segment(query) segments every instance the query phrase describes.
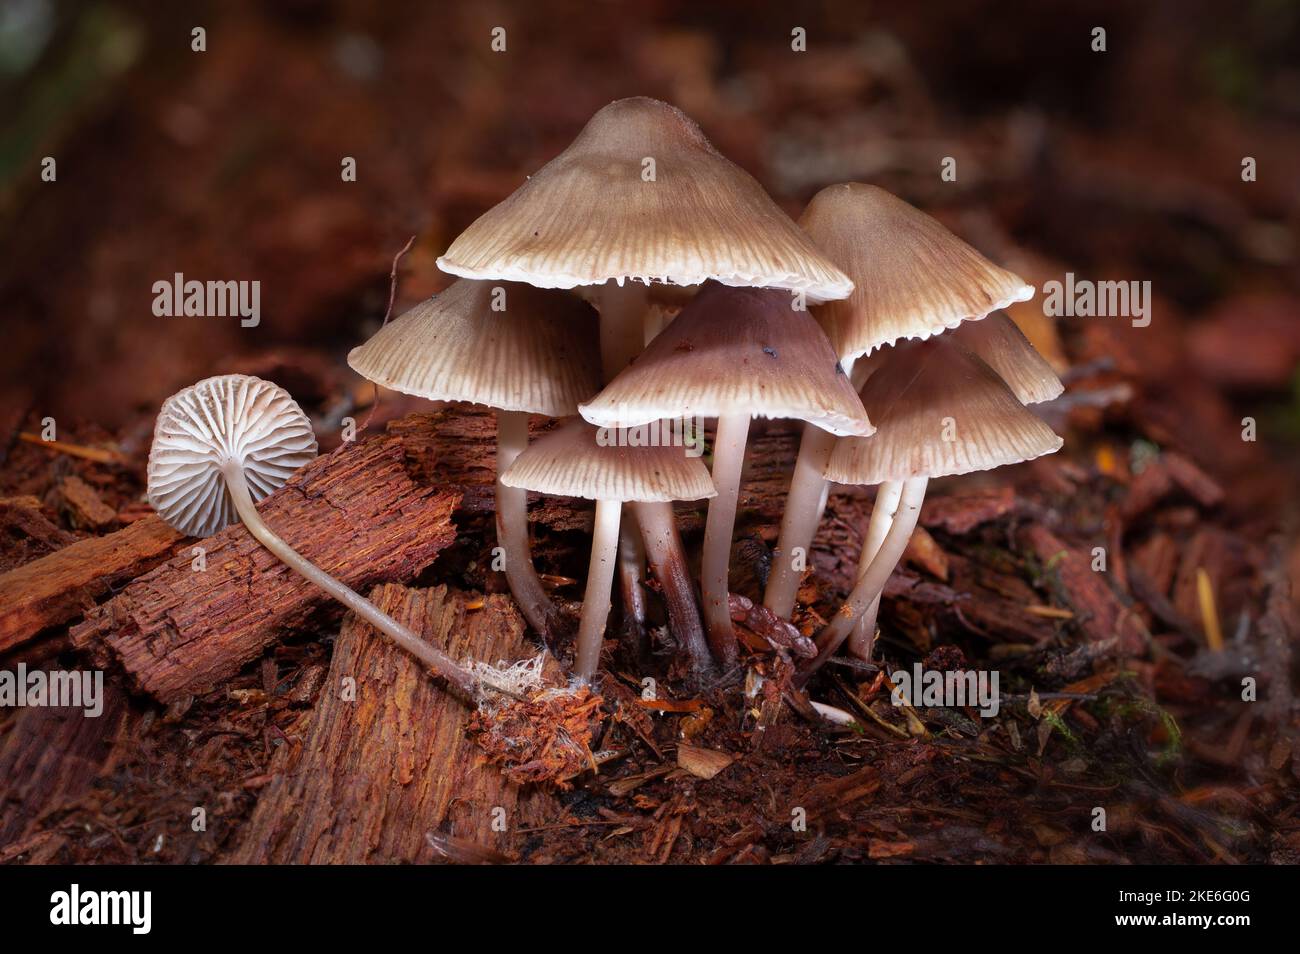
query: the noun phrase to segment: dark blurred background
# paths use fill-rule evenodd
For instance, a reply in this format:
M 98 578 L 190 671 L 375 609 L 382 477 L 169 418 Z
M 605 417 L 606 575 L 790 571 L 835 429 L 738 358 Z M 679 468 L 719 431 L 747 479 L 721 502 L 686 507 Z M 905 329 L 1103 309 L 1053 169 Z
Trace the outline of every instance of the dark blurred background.
M 1300 281 L 1296 227 L 1300 214 L 1300 5 L 1295 2 L 815 3 L 694 2 L 372 3 L 360 0 L 199 3 L 6 0 L 0 6 L 0 290 L 0 397 L 8 410 L 89 420 L 133 446 L 143 439 L 160 399 L 206 373 L 241 369 L 281 377 L 308 405 L 357 388 L 341 357 L 383 319 L 392 257 L 412 234 L 418 237 L 400 272 L 399 309 L 446 284 L 433 263 L 455 234 L 566 145 L 594 111 L 614 98 L 641 93 L 672 101 L 695 118 L 722 152 L 756 175 L 793 216 L 822 185 L 850 179 L 879 183 L 934 213 L 969 241 L 1039 285 L 1072 270 L 1079 278 L 1152 281 L 1156 305 L 1148 329 L 1114 319 L 1043 319 L 1041 297 L 1014 316 L 1071 382 L 1075 428 L 1179 444 L 1222 475 L 1250 480 L 1263 460 L 1289 468 L 1300 427 Z M 245 330 L 235 319 L 154 317 L 152 284 L 178 272 L 189 278 L 262 281 L 262 324 Z M 1240 440 L 1242 415 L 1259 417 L 1261 447 Z M 940 160 L 957 159 L 957 182 L 940 181 Z M 41 181 L 42 157 L 57 158 L 57 182 Z M 807 52 L 791 51 L 792 28 L 807 30 Z M 356 159 L 357 182 L 341 181 L 341 160 Z M 1257 160 L 1258 181 L 1241 181 L 1245 156 Z M 193 27 L 206 29 L 206 52 L 191 50 Z M 495 26 L 506 28 L 506 52 L 490 49 Z M 1094 27 L 1106 29 L 1106 52 L 1092 51 Z M 1253 496 L 1277 501 L 1272 480 Z

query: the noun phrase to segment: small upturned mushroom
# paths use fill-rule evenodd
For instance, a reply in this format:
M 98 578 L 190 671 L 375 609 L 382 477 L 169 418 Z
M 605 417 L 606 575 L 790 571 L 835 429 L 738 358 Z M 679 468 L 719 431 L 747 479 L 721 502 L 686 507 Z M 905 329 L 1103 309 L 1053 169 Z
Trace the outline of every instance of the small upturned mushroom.
M 687 457 L 681 447 L 655 446 L 628 447 L 601 443 L 600 431 L 577 417 L 533 442 L 500 478 L 508 486 L 562 496 L 580 497 L 596 500 L 590 563 L 578 633 L 574 671 L 579 680 L 589 683 L 596 673 L 610 603 L 611 587 L 618 546 L 621 507 L 624 502 L 691 500 L 711 497 L 715 492 L 707 470 L 699 459 Z M 707 647 L 696 647 L 694 653 L 707 652 Z
M 927 338 L 1033 295 L 1034 288 L 1012 273 L 993 264 L 933 218 L 877 186 L 851 183 L 828 186 L 811 199 L 799 223 L 822 251 L 854 281 L 854 291 L 846 299 L 828 302 L 813 309 L 846 373 L 852 375 L 855 359 L 902 339 Z M 827 485 L 822 475 L 835 443 L 833 436 L 822 430 L 806 426 L 793 473 L 763 604 L 784 619 L 792 613 L 800 576 L 792 556 L 797 551 L 807 553 L 825 506 Z
M 817 637 L 819 655 L 801 672 L 804 680 L 836 651 L 879 596 L 906 547 L 916 523 L 929 479 L 986 470 L 1054 453 L 1063 442 L 1044 422 L 1024 407 L 999 376 L 985 362 L 946 335 L 929 341 L 903 343 L 884 355 L 862 389 L 861 397 L 878 430 L 871 438 L 847 438 L 837 442 L 824 476 L 843 484 L 881 484 L 877 507 L 893 511 L 888 530 L 840 611 Z
M 364 377 L 387 388 L 431 400 L 460 401 L 489 406 L 497 411 L 497 479 L 495 490 L 497 538 L 505 557 L 504 570 L 513 595 L 528 623 L 550 646 L 561 626 L 561 617 L 536 574 L 529 543 L 526 492 L 502 484 L 499 477 L 527 446 L 529 413 L 563 418 L 577 414 L 577 403 L 593 395 L 600 387 L 599 360 L 596 347 L 596 315 L 586 303 L 562 292 L 513 283 L 458 280 L 438 295 L 405 312 L 348 355 L 349 365 Z
M 643 350 L 652 316 L 651 297 L 663 286 L 695 286 L 712 279 L 726 285 L 781 288 L 802 292 L 812 303 L 846 296 L 854 286 L 772 200 L 755 179 L 720 154 L 691 119 L 672 105 L 643 96 L 614 101 L 597 112 L 570 145 L 504 200 L 482 215 L 454 240 L 437 264 L 445 272 L 475 279 L 509 279 L 549 288 L 584 289 L 600 313 L 600 346 L 606 384 Z M 650 548 L 649 527 L 667 528 L 674 547 L 681 548 L 670 506 L 642 502 L 633 508 Z M 624 591 L 639 586 L 639 543 L 625 538 Z M 682 606 L 694 596 L 675 579 L 659 576 L 660 586 Z
M 289 567 L 350 609 L 388 639 L 426 665 L 465 701 L 473 703 L 485 687 L 504 691 L 486 683 L 293 549 L 262 521 L 255 503 L 273 492 L 316 455 L 318 446 L 309 420 L 287 392 L 275 384 L 250 376 L 235 374 L 207 378 L 166 399 L 157 418 L 147 471 L 147 498 L 163 520 L 176 529 L 191 536 L 208 536 L 239 520 L 263 546 Z
M 709 504 L 701 572 L 705 614 L 714 656 L 726 666 L 735 660 L 736 644 L 728 602 L 728 566 L 747 436 L 751 417 L 797 418 L 835 435 L 870 435 L 874 430 L 848 378 L 841 370 L 824 334 L 807 311 L 795 308 L 789 291 L 730 287 L 710 283 L 648 347 L 644 353 L 594 398 L 579 407 L 589 422 L 606 427 L 633 427 L 676 415 L 717 418 L 712 473 L 717 495 Z

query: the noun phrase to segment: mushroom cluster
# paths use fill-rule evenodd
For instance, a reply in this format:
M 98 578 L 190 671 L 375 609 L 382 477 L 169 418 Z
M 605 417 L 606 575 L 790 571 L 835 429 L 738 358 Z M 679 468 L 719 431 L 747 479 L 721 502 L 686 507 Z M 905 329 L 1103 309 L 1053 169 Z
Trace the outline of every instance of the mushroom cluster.
M 520 282 L 540 288 L 565 289 L 593 304 L 598 314 L 600 388 L 594 386 L 579 411 L 598 428 L 587 441 L 568 440 L 567 452 L 585 456 L 590 477 L 626 469 L 637 448 L 622 433 L 667 418 L 680 422 L 658 433 L 680 433 L 682 418 L 719 417 L 725 451 L 714 450 L 704 573 L 706 637 L 694 584 L 672 510 L 672 497 L 633 493 L 597 499 L 628 504 L 616 552 L 624 604 L 635 630 L 643 630 L 641 589 L 647 561 L 664 597 L 670 633 L 698 678 L 736 660 L 736 647 L 727 606 L 726 568 L 748 417 L 790 414 L 831 424 L 839 435 L 869 434 L 871 426 L 847 381 L 838 381 L 834 355 L 803 304 L 842 298 L 853 284 L 777 206 L 752 177 L 718 153 L 693 121 L 672 106 L 644 97 L 614 102 L 596 113 L 571 145 L 457 237 L 437 264 L 447 273 L 482 283 Z M 545 485 L 540 456 L 559 468 L 564 460 L 540 442 L 502 470 L 500 484 L 509 487 Z M 699 328 L 703 337 L 659 343 L 665 320 L 680 309 L 668 330 Z M 642 372 L 657 365 L 684 385 L 672 394 Z M 580 638 L 578 676 L 591 677 L 595 659 L 583 654 Z M 599 532 L 614 524 L 608 516 L 598 526 L 592 566 L 605 548 Z M 591 633 L 596 606 L 583 606 L 582 634 Z M 661 445 L 657 459 L 688 453 L 682 445 Z M 527 555 L 501 539 L 507 564 Z M 575 495 L 596 496 L 579 482 L 563 482 Z M 722 369 L 737 372 L 725 381 L 699 378 Z M 674 360 L 687 351 L 697 360 Z M 608 611 L 608 593 L 598 603 Z
M 646 572 L 656 579 L 673 643 L 696 683 L 734 668 L 740 655 L 732 620 L 728 567 L 750 423 L 754 417 L 802 420 L 803 432 L 763 603 L 773 616 L 789 620 L 831 482 L 878 487 L 854 588 L 795 676 L 801 685 L 840 647 L 866 659 L 872 652 L 880 594 L 909 542 L 929 480 L 1024 461 L 1059 449 L 1062 441 L 1025 406 L 1057 396 L 1062 384 L 1000 308 L 1032 297 L 1033 287 L 990 262 L 932 218 L 876 186 L 834 185 L 816 195 L 797 224 L 783 213 L 754 179 L 721 155 L 683 112 L 650 98 L 612 102 L 593 117 L 571 145 L 457 237 L 437 264 L 456 279 L 442 292 L 393 320 L 347 356 L 351 368 L 378 385 L 427 399 L 487 405 L 497 413 L 496 533 L 506 579 L 527 623 L 557 656 L 566 653 L 571 620 L 551 599 L 533 563 L 527 514 L 528 491 L 594 500 L 590 562 L 571 666 L 578 686 L 596 680 L 617 571 L 626 630 L 644 652 Z M 269 550 L 416 655 L 467 698 L 507 687 L 484 685 L 483 669 L 456 664 L 293 551 L 259 518 L 255 504 L 316 452 L 309 423 L 286 393 L 269 382 L 229 375 L 204 381 L 168 400 L 160 416 L 149 469 L 151 499 L 163 517 L 187 532 L 209 533 L 239 518 Z M 678 532 L 673 502 L 709 499 L 698 577 Z M 715 421 L 709 467 L 682 434 Z M 533 414 L 560 421 L 529 443 Z
M 1032 287 L 984 258 L 935 220 L 878 187 L 855 184 L 832 186 L 815 196 L 798 224 L 785 215 L 754 179 L 721 155 L 682 111 L 650 98 L 630 98 L 600 109 L 568 147 L 457 237 L 437 263 L 457 280 L 440 295 L 402 316 L 348 356 L 353 368 L 378 384 L 428 398 L 481 403 L 499 410 L 497 528 L 511 590 L 532 627 L 556 650 L 564 628 L 531 563 L 524 492 L 584 497 L 596 501 L 590 566 L 576 642 L 573 674 L 584 683 L 595 678 L 617 570 L 626 630 L 645 646 L 644 584 L 647 564 L 663 596 L 669 632 L 697 680 L 732 668 L 739 654 L 729 603 L 728 566 L 749 428 L 752 417 L 799 419 L 804 431 L 764 603 L 787 620 L 831 481 L 879 486 L 855 587 L 840 612 L 817 636 L 818 655 L 803 665 L 802 680 L 844 643 L 857 655 L 870 656 L 880 591 L 908 542 L 928 480 L 1032 458 L 1057 449 L 1061 441 L 1023 405 L 1059 394 L 1060 382 L 1000 309 L 1033 296 Z M 698 581 L 678 533 L 672 502 L 709 498 Z M 666 437 L 714 420 L 710 469 Z M 527 414 L 570 419 L 527 446 Z

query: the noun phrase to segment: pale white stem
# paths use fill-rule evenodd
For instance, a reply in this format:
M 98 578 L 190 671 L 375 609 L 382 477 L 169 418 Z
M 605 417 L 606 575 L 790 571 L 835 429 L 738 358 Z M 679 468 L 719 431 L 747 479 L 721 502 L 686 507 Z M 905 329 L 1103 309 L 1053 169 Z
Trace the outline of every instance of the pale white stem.
M 600 289 L 599 300 L 602 365 L 606 383 L 637 356 L 665 324 L 663 312 L 649 306 L 649 285 L 628 279 L 621 286 L 611 280 Z M 655 538 L 666 550 L 660 552 L 682 554 L 682 547 L 670 503 L 635 503 L 628 508 L 636 514 L 636 520 L 623 520 L 619 570 L 626 601 L 635 607 L 644 605 L 644 598 L 640 591 L 646 556 L 641 537 L 648 548 Z M 665 560 L 651 561 L 662 589 L 669 615 L 669 624 L 674 636 L 692 658 L 697 672 L 707 671 L 708 661 L 699 654 L 702 632 L 692 584 L 684 569 L 684 559 L 673 559 L 670 554 Z M 636 522 L 642 523 L 642 534 L 636 534 Z M 643 609 L 637 625 L 643 626 Z
M 888 481 L 879 486 L 864 542 L 858 567 L 859 579 L 866 572 L 884 540 L 891 526 L 901 498 L 903 481 Z M 880 599 L 877 595 L 856 625 L 848 643 L 848 653 L 864 660 L 870 660 L 875 635 Z
M 602 286 L 597 297 L 602 368 L 606 384 L 644 350 L 646 317 L 650 309 L 648 300 L 649 286 L 644 283 L 628 279 L 621 286 L 611 279 Z
M 611 603 L 611 590 L 615 563 L 617 558 L 621 509 L 620 501 L 597 500 L 589 569 L 577 638 L 575 673 L 580 680 L 589 683 L 597 671 L 604 633 Z
M 929 478 L 911 478 L 904 482 L 901 499 L 893 522 L 867 572 L 860 577 L 849 597 L 832 622 L 817 636 L 818 656 L 801 669 L 796 681 L 798 685 L 803 685 L 820 666 L 837 651 L 871 603 L 878 597 L 903 554 L 916 524 Z
M 241 466 L 232 460 L 221 468 L 230 497 L 240 518 L 249 531 L 263 546 L 296 572 L 337 600 L 395 644 L 419 660 L 441 677 L 463 698 L 472 703 L 480 689 L 481 681 L 440 650 L 386 614 L 368 600 L 302 556 L 266 525 L 259 514 L 253 501 Z
M 528 446 L 528 415 L 525 411 L 498 411 L 496 502 L 496 528 L 498 544 L 504 551 L 504 570 L 510 589 L 526 620 L 548 645 L 553 645 L 559 623 L 559 613 L 538 576 L 532 559 L 527 522 L 527 491 L 521 488 L 508 487 L 501 482 L 500 476 Z
M 806 424 L 803 433 L 782 518 L 778 541 L 764 595 L 764 606 L 783 619 L 790 619 L 803 569 L 808 563 L 812 543 L 825 506 L 829 485 L 824 474 L 836 441 L 835 436 L 811 424 Z
M 642 503 L 635 506 L 651 570 L 659 581 L 667 612 L 670 631 L 691 660 L 696 673 L 704 674 L 712 670 L 712 660 L 694 595 L 694 588 L 684 550 L 677 531 L 671 502 L 658 503 Z
M 729 560 L 738 499 L 739 487 L 750 420 L 750 415 L 741 413 L 719 416 L 715 433 L 712 475 L 717 495 L 710 500 L 703 544 L 701 581 L 704 605 L 703 609 L 710 644 L 715 658 L 726 667 L 735 661 L 737 652 L 736 639 L 729 609 Z
M 622 285 L 611 279 L 602 286 L 595 297 L 598 313 L 603 380 L 608 383 L 644 349 L 647 319 L 651 310 L 649 306 L 649 285 L 628 278 Z M 623 520 L 617 560 L 621 591 L 624 599 L 624 608 L 638 634 L 645 629 L 645 599 L 642 583 L 645 567 L 645 554 L 634 520 Z

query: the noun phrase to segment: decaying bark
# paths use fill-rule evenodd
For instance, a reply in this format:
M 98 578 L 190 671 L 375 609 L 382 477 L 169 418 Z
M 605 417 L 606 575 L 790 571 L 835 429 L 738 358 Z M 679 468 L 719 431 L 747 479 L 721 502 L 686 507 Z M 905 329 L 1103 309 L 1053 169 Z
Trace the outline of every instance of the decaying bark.
M 169 527 L 159 517 L 147 517 L 109 535 L 81 540 L 0 576 L 0 652 L 29 639 L 44 629 L 73 619 L 112 587 L 152 569 L 168 557 L 183 536 Z
M 88 613 L 85 622 L 71 630 L 75 646 L 90 651 L 97 664 L 120 663 L 137 687 L 166 702 L 209 688 L 232 675 L 281 636 L 298 628 L 327 597 L 261 547 L 240 523 L 194 545 L 202 548 L 205 569 L 196 569 L 192 548 L 130 584 L 117 597 Z M 346 446 L 309 464 L 258 508 L 268 524 L 301 554 L 355 589 L 383 581 L 412 579 L 456 536 L 450 517 L 460 494 L 418 486 L 407 472 L 399 441 L 379 439 Z
M 40 818 L 71 804 L 87 792 L 94 781 L 113 766 L 126 720 L 133 718 L 125 692 L 108 682 L 103 687 L 103 711 L 96 717 L 88 717 L 82 708 L 44 706 L 19 709 L 9 730 L 0 737 L 0 778 L 3 782 L 3 796 L 0 800 L 0 862 L 7 861 L 5 851 L 15 846 L 21 849 L 23 839 L 37 829 Z
M 97 529 L 106 527 L 117 520 L 117 512 L 105 503 L 94 488 L 75 475 L 69 475 L 61 481 L 59 490 L 62 506 L 74 527 Z
M 450 855 L 455 860 L 507 860 L 519 847 L 518 829 L 553 820 L 560 810 L 547 794 L 510 784 L 464 733 L 470 711 L 434 683 L 409 656 L 380 639 L 370 627 L 348 615 L 335 645 L 330 671 L 300 745 L 286 746 L 277 753 L 270 770 L 277 775 L 263 792 L 231 863 L 386 863 L 427 861 Z M 386 583 L 370 595 L 382 609 L 458 659 L 517 660 L 539 651 L 524 635 L 524 622 L 508 597 L 496 594 L 481 601 L 441 586 L 419 590 Z
M 460 509 L 469 512 L 488 512 L 494 509 L 496 426 L 495 412 L 474 406 L 458 406 L 442 411 L 412 414 L 389 423 L 386 432 L 402 442 L 412 474 L 422 482 L 455 489 L 462 493 Z M 540 418 L 530 420 L 530 432 L 535 436 Z
M 0 534 L 4 535 L 6 545 L 0 555 L 0 569 L 7 571 L 37 559 L 76 541 L 75 535 L 54 524 L 44 515 L 42 501 L 34 496 L 0 497 Z
M 458 489 L 463 495 L 461 509 L 466 512 L 490 512 L 493 507 L 493 487 L 495 480 L 495 419 L 492 412 L 459 405 L 441 411 L 411 415 L 389 423 L 387 432 L 403 441 L 413 473 L 422 481 Z M 779 518 L 790 476 L 797 434 L 786 422 L 756 422 L 750 437 L 741 486 L 739 528 L 747 518 L 759 517 L 764 524 Z M 589 532 L 593 523 L 591 502 L 531 494 L 529 520 L 559 531 L 574 529 Z M 684 533 L 702 529 L 706 507 L 694 501 L 676 505 L 678 525 Z M 534 417 L 530 425 L 534 439 L 546 425 L 546 418 Z

